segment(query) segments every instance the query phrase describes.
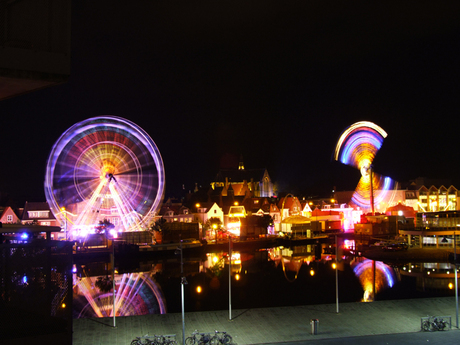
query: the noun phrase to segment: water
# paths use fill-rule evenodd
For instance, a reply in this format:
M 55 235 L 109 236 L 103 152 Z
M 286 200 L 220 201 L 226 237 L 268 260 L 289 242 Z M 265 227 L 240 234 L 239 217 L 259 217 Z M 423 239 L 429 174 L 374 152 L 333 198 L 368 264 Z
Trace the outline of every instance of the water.
M 350 302 L 405 298 L 418 298 L 444 296 L 453 296 L 454 271 L 449 263 L 407 263 L 393 266 L 359 257 L 343 257 L 337 274 L 332 264 L 335 260 L 334 255 L 322 255 L 321 260 L 315 260 L 314 246 L 300 246 L 289 249 L 281 247 L 232 253 L 231 280 L 229 285 L 229 269 L 228 252 L 209 253 L 202 257 L 184 257 L 183 270 L 187 283 L 184 287 L 184 307 L 186 312 L 197 311 L 224 310 L 229 308 L 229 290 L 231 289 L 231 309 L 240 309 L 330 303 L 336 303 L 336 286 L 338 286 L 339 302 Z M 108 263 L 102 262 L 76 266 L 77 271 L 74 275 L 74 317 L 106 317 L 112 315 L 114 296 L 117 316 L 139 315 L 151 313 L 181 313 L 181 266 L 179 257 L 166 257 L 153 260 L 137 261 L 126 267 L 121 262 L 116 268 L 118 272 L 115 277 L 116 289 L 113 294 L 111 277 L 106 277 L 110 268 Z M 108 284 L 104 290 L 104 281 Z

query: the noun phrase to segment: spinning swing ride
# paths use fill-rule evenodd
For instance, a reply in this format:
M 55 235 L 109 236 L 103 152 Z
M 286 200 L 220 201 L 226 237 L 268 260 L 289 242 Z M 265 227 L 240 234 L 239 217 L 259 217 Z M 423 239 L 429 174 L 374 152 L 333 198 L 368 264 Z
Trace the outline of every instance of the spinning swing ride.
M 165 181 L 163 162 L 159 150 L 148 134 L 141 128 L 129 120 L 114 116 L 100 116 L 87 119 L 74 125 L 64 132 L 54 145 L 47 161 L 45 180 L 45 196 L 52 212 L 66 228 L 66 232 L 73 238 L 79 235 L 87 235 L 101 222 L 107 219 L 115 226 L 113 231 L 120 232 L 145 230 L 158 209 L 163 197 Z
M 363 121 L 352 125 L 345 130 L 340 137 L 336 146 L 334 158 L 342 163 L 359 169 L 361 173 L 361 177 L 355 190 L 352 197 L 351 202 L 362 209 L 371 211 L 373 215 L 375 211 L 374 206 L 385 200 L 391 202 L 395 195 L 395 190 L 398 184 L 389 177 L 383 176 L 378 174 L 373 171 L 372 163 L 377 153 L 383 144 L 383 140 L 387 137 L 387 133 L 379 126 L 371 122 Z

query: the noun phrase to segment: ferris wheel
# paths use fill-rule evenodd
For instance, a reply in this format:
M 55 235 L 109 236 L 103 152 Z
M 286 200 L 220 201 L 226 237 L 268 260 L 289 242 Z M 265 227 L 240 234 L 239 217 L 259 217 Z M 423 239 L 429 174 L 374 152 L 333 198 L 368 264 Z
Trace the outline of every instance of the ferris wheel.
M 157 146 L 144 130 L 129 120 L 114 116 L 98 116 L 77 123 L 64 132 L 54 145 L 48 158 L 44 185 L 46 198 L 52 212 L 66 227 L 66 231 L 74 230 L 79 231 L 96 225 L 107 218 L 118 231 L 134 231 L 146 229 L 162 201 L 165 182 L 163 161 Z
M 352 166 L 360 170 L 361 177 L 353 195 L 351 201 L 356 205 L 364 209 L 371 209 L 374 213 L 374 205 L 382 203 L 384 200 L 391 202 L 395 195 L 394 191 L 398 185 L 389 177 L 383 176 L 378 174 L 373 171 L 372 163 L 377 153 L 383 144 L 383 140 L 387 137 L 387 133 L 379 126 L 371 122 L 363 121 L 352 125 L 345 130 L 340 137 L 336 146 L 334 158 L 344 164 Z

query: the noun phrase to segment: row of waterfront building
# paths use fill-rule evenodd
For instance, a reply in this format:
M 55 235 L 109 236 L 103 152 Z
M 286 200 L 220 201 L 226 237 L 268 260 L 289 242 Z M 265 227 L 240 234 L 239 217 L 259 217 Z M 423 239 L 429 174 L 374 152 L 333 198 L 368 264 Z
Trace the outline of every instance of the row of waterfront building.
M 219 220 L 219 229 L 228 230 L 236 236 L 255 237 L 262 235 L 273 235 L 290 233 L 295 235 L 299 233 L 309 237 L 319 232 L 354 232 L 357 223 L 363 223 L 363 215 L 368 214 L 369 210 L 354 206 L 350 202 L 353 191 L 335 191 L 327 198 L 316 198 L 300 197 L 289 193 L 284 196 L 280 196 L 266 169 L 245 170 L 244 165 L 241 161 L 237 169 L 220 170 L 206 192 L 196 190 L 178 202 L 167 198 L 153 220 L 154 222 L 161 218 L 168 223 L 198 223 L 201 237 L 212 236 L 201 229 L 210 219 Z M 414 180 L 404 189 L 395 190 L 390 193 L 375 206 L 376 216 L 367 219 L 364 223 L 389 223 L 387 231 L 372 231 L 372 235 L 396 232 L 391 224 L 401 224 L 395 227 L 399 232 L 416 231 L 410 235 L 415 236 L 418 232 L 436 228 L 443 228 L 443 234 L 448 235 L 457 228 L 456 212 L 459 206 L 457 201 L 459 192 L 453 185 L 446 186 L 438 181 L 428 186 L 424 184 L 430 181 L 419 178 Z M 3 224 L 31 224 L 62 227 L 66 232 L 72 228 L 59 217 L 52 213 L 46 202 L 26 202 L 25 207 L 15 210 L 10 207 L 3 208 L 0 219 Z M 107 220 L 121 229 L 122 222 L 116 208 L 108 210 L 102 210 L 99 216 L 100 220 Z M 254 217 L 267 217 L 271 220 L 265 226 L 248 226 L 257 223 L 250 220 Z M 397 223 L 385 217 L 399 216 Z M 55 239 L 61 239 L 64 234 L 57 234 Z M 433 230 L 439 235 L 439 229 Z M 427 243 L 433 243 L 431 238 Z M 429 236 L 436 235 L 425 233 Z

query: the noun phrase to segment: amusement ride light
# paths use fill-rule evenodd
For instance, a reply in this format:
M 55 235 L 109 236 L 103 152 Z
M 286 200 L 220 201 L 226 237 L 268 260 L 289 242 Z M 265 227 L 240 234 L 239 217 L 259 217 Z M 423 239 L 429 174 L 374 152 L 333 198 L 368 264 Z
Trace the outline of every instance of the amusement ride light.
M 380 204 L 381 202 L 390 198 L 394 198 L 394 194 L 388 194 L 395 189 L 396 184 L 391 178 L 379 175 L 373 172 L 372 163 L 387 134 L 381 127 L 371 122 L 365 121 L 355 123 L 345 130 L 340 137 L 336 146 L 334 158 L 344 164 L 352 166 L 361 171 L 361 177 L 352 198 L 352 202 L 356 205 L 364 209 L 374 209 L 374 205 Z
M 94 227 L 105 216 L 113 218 L 115 214 L 119 218 L 118 230 L 125 231 L 143 230 L 147 227 L 150 220 L 159 207 L 163 196 L 165 180 L 163 162 L 159 151 L 152 139 L 144 130 L 132 122 L 121 117 L 109 116 L 101 116 L 88 119 L 75 124 L 62 134 L 53 147 L 47 162 L 45 181 L 45 195 L 50 208 L 55 216 L 71 228 L 80 231 L 87 227 Z M 70 219 L 68 210 L 76 215 Z

